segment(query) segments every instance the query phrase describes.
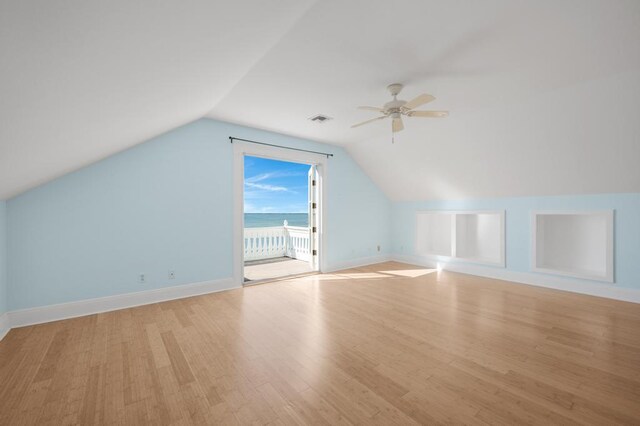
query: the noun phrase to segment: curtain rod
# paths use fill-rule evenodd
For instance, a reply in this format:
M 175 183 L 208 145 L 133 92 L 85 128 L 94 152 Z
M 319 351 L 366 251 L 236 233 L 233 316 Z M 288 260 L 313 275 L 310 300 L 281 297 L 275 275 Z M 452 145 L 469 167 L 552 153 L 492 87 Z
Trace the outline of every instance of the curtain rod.
M 230 143 L 233 143 L 234 140 L 262 145 L 281 148 L 286 149 L 304 152 L 317 154 L 324 155 L 328 158 L 333 156 L 335 154 L 308 150 L 278 145 L 261 142 L 229 136 Z

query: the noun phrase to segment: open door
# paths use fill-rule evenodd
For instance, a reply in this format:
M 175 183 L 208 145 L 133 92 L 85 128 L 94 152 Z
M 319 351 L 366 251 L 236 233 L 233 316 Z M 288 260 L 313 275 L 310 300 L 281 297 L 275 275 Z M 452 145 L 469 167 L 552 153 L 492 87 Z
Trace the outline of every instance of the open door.
M 292 150 L 268 145 L 238 142 L 233 143 L 234 158 L 234 277 L 240 285 L 250 285 L 273 279 L 321 271 L 325 260 L 323 256 L 326 249 L 324 227 L 327 216 L 324 210 L 324 188 L 327 177 L 328 154 Z M 284 188 L 296 190 L 283 190 L 279 188 Z
M 308 175 L 308 204 L 309 238 L 309 250 L 310 254 L 309 261 L 309 265 L 313 271 L 317 271 L 319 267 L 318 255 L 319 251 L 319 237 L 318 239 L 319 221 L 318 213 L 319 211 L 319 191 L 317 167 L 316 165 L 312 165 L 309 170 Z

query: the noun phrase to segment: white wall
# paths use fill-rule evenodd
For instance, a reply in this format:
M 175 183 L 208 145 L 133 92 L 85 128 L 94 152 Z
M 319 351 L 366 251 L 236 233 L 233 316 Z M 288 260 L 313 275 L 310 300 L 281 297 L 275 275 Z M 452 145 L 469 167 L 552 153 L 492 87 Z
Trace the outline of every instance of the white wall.
M 456 218 L 458 223 L 456 230 L 457 243 L 456 245 L 457 257 L 498 262 L 501 257 L 502 245 L 501 238 L 503 234 L 501 229 L 502 223 L 500 214 L 488 214 L 480 213 L 478 214 L 458 214 Z
M 607 220 L 605 216 L 585 215 L 560 215 L 553 215 L 539 216 L 537 226 L 540 240 L 537 245 L 537 262 L 539 267 L 554 269 L 564 269 L 569 268 L 576 271 L 597 271 L 603 274 L 607 267 L 607 245 L 602 243 L 607 241 Z

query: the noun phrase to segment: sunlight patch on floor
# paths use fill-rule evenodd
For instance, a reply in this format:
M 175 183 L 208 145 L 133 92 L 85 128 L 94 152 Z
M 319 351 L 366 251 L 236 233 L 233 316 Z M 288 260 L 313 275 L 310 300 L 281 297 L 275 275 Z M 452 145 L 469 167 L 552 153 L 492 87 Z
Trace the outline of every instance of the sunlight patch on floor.
M 379 271 L 383 274 L 395 275 L 400 276 L 414 278 L 437 272 L 437 269 L 406 269 L 404 270 L 397 270 Z
M 349 273 L 351 272 L 347 272 L 345 273 L 339 273 L 340 276 L 351 279 L 364 279 L 383 278 L 387 278 L 388 276 L 382 273 L 372 272 L 357 272 Z
M 312 274 L 295 277 L 295 281 L 309 281 L 316 282 L 323 281 L 344 280 L 348 278 L 338 275 L 331 273 L 319 273 L 317 274 Z

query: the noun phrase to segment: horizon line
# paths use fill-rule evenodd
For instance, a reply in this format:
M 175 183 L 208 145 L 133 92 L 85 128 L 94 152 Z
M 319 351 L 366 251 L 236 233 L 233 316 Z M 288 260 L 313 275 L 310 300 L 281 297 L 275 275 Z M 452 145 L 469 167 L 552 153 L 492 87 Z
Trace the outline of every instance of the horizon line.
M 244 212 L 244 214 L 308 214 L 308 212 Z

